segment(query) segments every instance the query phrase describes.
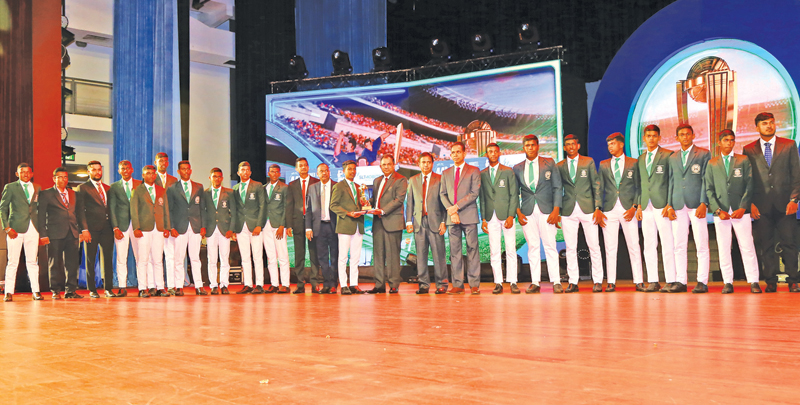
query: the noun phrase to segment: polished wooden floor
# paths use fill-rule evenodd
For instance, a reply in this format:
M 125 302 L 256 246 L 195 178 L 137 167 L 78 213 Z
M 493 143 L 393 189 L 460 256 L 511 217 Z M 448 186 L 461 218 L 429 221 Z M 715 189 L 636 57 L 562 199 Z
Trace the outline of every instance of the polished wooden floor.
M 0 403 L 134 404 L 161 403 L 224 404 L 237 403 L 390 403 L 394 404 L 453 403 L 799 403 L 800 294 L 789 294 L 784 283 L 777 294 L 751 294 L 743 282 L 732 295 L 720 295 L 721 284 L 712 284 L 709 295 L 634 293 L 631 284 L 622 284 L 616 293 L 593 294 L 587 282 L 578 294 L 554 295 L 548 284 L 539 295 L 491 295 L 492 284 L 483 284 L 481 296 L 415 296 L 415 285 L 403 284 L 398 296 L 240 295 L 196 297 L 93 299 L 30 301 L 30 294 L 16 294 L 13 302 L 0 304 Z

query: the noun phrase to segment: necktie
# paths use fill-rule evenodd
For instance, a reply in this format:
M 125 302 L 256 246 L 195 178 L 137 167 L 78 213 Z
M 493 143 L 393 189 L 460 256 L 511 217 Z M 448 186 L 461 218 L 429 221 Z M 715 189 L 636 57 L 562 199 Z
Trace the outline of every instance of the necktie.
M 105 207 L 106 203 L 106 199 L 105 196 L 104 191 L 100 183 L 97 184 L 97 189 L 100 196 L 101 200 Z
M 689 152 L 688 150 L 680 152 L 682 153 L 682 164 L 685 169 L 686 166 L 686 162 L 687 156 Z
M 129 201 L 131 198 L 131 192 L 130 187 L 128 182 L 124 182 L 125 186 L 125 189 L 126 195 Z
M 494 184 L 495 182 L 495 173 L 496 169 L 497 168 L 493 167 L 491 168 L 490 169 L 490 173 L 491 183 Z
M 768 166 L 771 166 L 772 153 L 771 149 L 771 145 L 768 141 L 765 145 L 764 156 L 766 160 Z
M 304 217 L 306 213 L 306 203 L 305 205 L 306 197 L 306 180 L 302 180 L 302 188 L 303 208 L 303 213 Z
M 455 191 L 454 195 L 455 199 L 454 203 L 458 201 L 458 187 L 460 179 L 460 166 L 456 168 L 455 178 L 455 182 L 454 191 Z
M 214 206 L 217 207 L 218 205 L 218 194 L 219 190 L 215 188 L 213 190 L 213 197 Z
M 729 165 L 729 156 L 724 156 L 723 161 L 724 159 L 724 163 L 726 175 L 728 175 L 730 174 Z
M 535 194 L 536 190 L 536 185 L 534 169 L 534 161 L 528 161 L 528 171 L 531 191 L 532 190 Z
M 24 184 L 23 187 L 24 193 L 29 204 L 30 202 L 31 196 L 28 189 L 29 185 L 30 184 Z
M 380 193 L 376 202 L 376 208 L 379 209 L 380 209 L 380 201 L 384 192 L 386 188 L 386 184 L 389 178 L 385 177 L 382 182 L 381 187 Z
M 325 184 L 321 184 L 321 218 L 323 221 L 330 220 L 327 216 L 329 208 L 328 207 L 326 203 L 326 199 L 327 195 L 326 190 L 326 186 Z
M 61 195 L 62 200 L 64 204 L 68 209 L 69 207 L 69 203 L 67 199 L 66 192 L 62 192 Z
M 650 175 L 652 174 L 652 168 L 653 158 L 654 152 L 647 152 L 648 154 L 647 158 L 646 167 L 649 176 Z
M 358 203 L 358 200 L 356 190 L 353 182 L 348 181 L 348 182 L 350 186 L 353 197 L 355 202 Z
M 151 186 L 149 186 L 148 189 L 149 194 L 153 203 L 155 203 L 155 201 L 154 188 Z
M 270 200 L 272 200 L 272 195 L 274 188 L 274 184 L 271 183 L 269 187 L 268 198 Z
M 186 199 L 190 204 L 190 193 L 188 188 L 188 184 L 187 182 L 183 182 L 184 190 Z
M 570 169 L 569 167 L 571 181 L 574 183 L 575 182 L 576 172 L 575 163 L 576 165 L 576 159 L 571 159 L 570 162 Z
M 427 216 L 428 215 L 427 210 L 426 198 L 427 190 L 427 176 L 426 174 L 423 178 L 422 192 L 423 200 L 423 216 Z
M 616 158 L 615 161 L 614 172 L 614 176 L 617 188 L 619 185 L 621 181 L 621 173 L 619 165 L 620 158 Z
M 245 204 L 246 188 L 246 184 L 240 184 L 240 195 L 242 203 L 243 204 Z

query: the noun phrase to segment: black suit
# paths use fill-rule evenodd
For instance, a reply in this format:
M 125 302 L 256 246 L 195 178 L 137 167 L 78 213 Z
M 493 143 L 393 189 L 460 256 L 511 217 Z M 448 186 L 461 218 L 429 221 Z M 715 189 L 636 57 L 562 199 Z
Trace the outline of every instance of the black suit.
M 764 156 L 760 139 L 745 146 L 743 151 L 750 161 L 754 186 L 752 203 L 758 208 L 761 218 L 754 221 L 753 231 L 761 272 L 768 284 L 776 284 L 779 264 L 775 246 L 779 241 L 783 260 L 789 283 L 800 283 L 798 272 L 798 253 L 794 235 L 797 226 L 795 215 L 785 215 L 787 204 L 792 200 L 797 201 L 800 197 L 800 159 L 797 146 L 793 141 L 775 136 L 771 140 L 772 158 L 769 167 Z
M 65 206 L 58 190 L 54 187 L 43 191 L 39 194 L 39 238 L 49 238 L 48 253 L 49 260 L 48 264 L 50 288 L 53 293 L 59 293 L 63 291 L 74 293 L 77 289 L 77 280 L 79 264 L 79 246 L 78 242 L 79 232 L 75 206 L 82 204 L 78 200 L 78 196 L 71 188 L 66 188 L 69 205 Z
M 292 229 L 295 255 L 295 265 L 294 272 L 299 286 L 305 285 L 303 284 L 308 281 L 315 290 L 323 281 L 320 271 L 319 262 L 316 250 L 316 243 L 308 243 L 309 255 L 311 261 L 310 274 L 305 271 L 305 258 L 306 244 L 307 240 L 305 236 L 305 219 L 304 210 L 306 206 L 302 190 L 302 179 L 298 178 L 288 184 L 289 191 L 286 204 L 286 226 Z M 319 182 L 317 178 L 309 176 L 306 179 L 306 196 L 310 186 Z
M 102 273 L 104 289 L 111 290 L 113 286 L 113 271 L 112 260 L 114 244 L 114 235 L 110 220 L 110 205 L 108 200 L 109 186 L 101 183 L 104 191 L 102 196 L 91 180 L 77 187 L 76 213 L 79 226 L 81 231 L 88 230 L 91 236 L 91 242 L 84 242 L 84 254 L 86 259 L 87 281 L 88 289 L 92 292 L 96 292 L 95 277 L 95 262 L 99 246 L 102 251 Z

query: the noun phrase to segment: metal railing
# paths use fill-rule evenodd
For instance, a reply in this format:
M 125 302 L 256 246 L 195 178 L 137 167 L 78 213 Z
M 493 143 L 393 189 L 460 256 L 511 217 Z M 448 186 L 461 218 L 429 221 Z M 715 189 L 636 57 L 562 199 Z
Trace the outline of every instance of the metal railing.
M 99 117 L 112 118 L 113 107 L 112 102 L 112 83 L 65 77 L 62 82 L 63 90 L 66 94 L 64 108 L 64 114 L 72 114 L 94 116 Z

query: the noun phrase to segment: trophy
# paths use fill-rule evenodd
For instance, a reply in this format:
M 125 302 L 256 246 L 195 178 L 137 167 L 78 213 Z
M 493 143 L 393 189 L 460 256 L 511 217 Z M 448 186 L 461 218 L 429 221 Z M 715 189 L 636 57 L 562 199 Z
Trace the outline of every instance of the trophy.
M 475 120 L 470 123 L 465 129 L 465 133 L 459 136 L 458 140 L 465 143 L 470 151 L 475 151 L 477 156 L 484 156 L 488 145 L 495 142 L 496 142 L 497 131 L 492 130 L 489 124 L 485 121 Z
M 359 200 L 362 208 L 360 209 L 368 211 L 372 209 L 368 199 L 366 197 L 366 192 L 368 188 L 366 185 L 358 185 L 358 189 L 360 193 L 360 200 Z

